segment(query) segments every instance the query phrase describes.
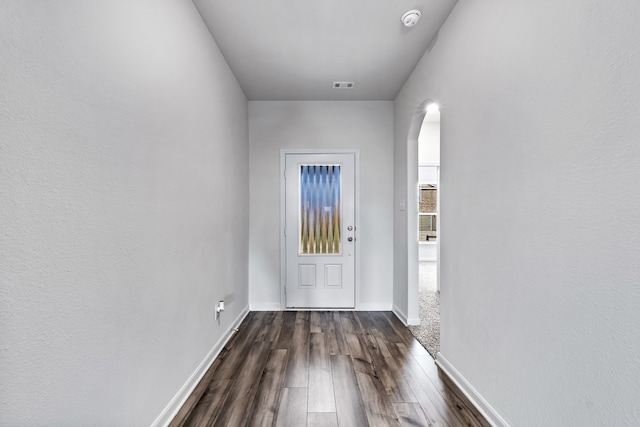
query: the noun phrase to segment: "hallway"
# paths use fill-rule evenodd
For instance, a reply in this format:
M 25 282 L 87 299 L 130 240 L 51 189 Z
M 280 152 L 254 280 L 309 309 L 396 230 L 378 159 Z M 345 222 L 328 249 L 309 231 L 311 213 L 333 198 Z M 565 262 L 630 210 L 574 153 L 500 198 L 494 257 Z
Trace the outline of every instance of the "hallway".
M 436 248 L 441 285 L 439 369 L 454 381 L 490 423 L 500 427 L 577 426 L 640 426 L 640 226 L 640 166 L 640 0 L 488 1 L 328 2 L 156 1 L 4 1 L 0 5 L 0 201 L 0 426 L 167 426 L 210 367 L 214 366 L 184 419 L 220 425 L 240 418 L 272 425 L 299 416 L 311 425 L 320 418 L 363 420 L 373 425 L 431 418 L 443 425 L 466 423 L 433 363 L 399 324 L 418 323 L 418 268 L 421 248 Z M 287 305 L 281 202 L 285 198 L 282 152 L 359 151 L 355 228 L 355 313 L 275 313 Z M 430 104 L 439 105 L 441 149 L 439 162 L 420 161 L 419 136 Z M 419 165 L 439 166 L 437 207 L 419 212 Z M 419 216 L 426 216 L 424 233 L 437 232 L 437 240 L 415 244 Z M 408 29 L 401 18 L 409 7 L 422 11 L 420 23 Z M 333 387 L 333 408 L 314 407 L 325 386 Z
M 489 426 L 486 422 L 454 385 L 439 372 L 432 359 L 394 315 L 388 312 L 289 312 L 253 312 L 248 315 L 236 334 L 223 350 L 173 421 L 170 426 L 239 426 L 249 425 L 272 426 L 426 426 Z

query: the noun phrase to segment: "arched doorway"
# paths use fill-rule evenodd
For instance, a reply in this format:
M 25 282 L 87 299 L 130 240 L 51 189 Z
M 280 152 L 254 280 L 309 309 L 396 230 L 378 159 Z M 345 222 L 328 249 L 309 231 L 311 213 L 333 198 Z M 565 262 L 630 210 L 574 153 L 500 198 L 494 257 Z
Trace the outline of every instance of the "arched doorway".
M 440 184 L 439 180 L 440 158 L 440 111 L 438 105 L 429 98 L 421 103 L 412 122 L 408 139 L 408 196 L 407 200 L 408 230 L 408 316 L 413 333 L 435 359 L 439 347 L 439 260 L 440 256 L 439 215 L 439 202 Z

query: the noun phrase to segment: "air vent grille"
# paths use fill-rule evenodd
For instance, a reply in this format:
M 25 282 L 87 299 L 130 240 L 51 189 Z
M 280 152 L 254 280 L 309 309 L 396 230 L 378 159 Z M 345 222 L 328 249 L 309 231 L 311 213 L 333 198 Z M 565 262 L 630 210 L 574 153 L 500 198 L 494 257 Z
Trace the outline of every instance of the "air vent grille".
M 353 82 L 333 82 L 333 83 L 332 87 L 335 89 L 352 89 L 355 85 L 355 83 Z

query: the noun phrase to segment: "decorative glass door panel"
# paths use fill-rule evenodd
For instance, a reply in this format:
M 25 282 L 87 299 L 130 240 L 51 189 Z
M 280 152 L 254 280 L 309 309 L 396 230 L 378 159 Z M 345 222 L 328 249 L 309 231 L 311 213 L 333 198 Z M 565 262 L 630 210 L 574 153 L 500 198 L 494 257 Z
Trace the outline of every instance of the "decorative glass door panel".
M 299 254 L 341 254 L 341 186 L 340 165 L 300 165 L 300 207 Z

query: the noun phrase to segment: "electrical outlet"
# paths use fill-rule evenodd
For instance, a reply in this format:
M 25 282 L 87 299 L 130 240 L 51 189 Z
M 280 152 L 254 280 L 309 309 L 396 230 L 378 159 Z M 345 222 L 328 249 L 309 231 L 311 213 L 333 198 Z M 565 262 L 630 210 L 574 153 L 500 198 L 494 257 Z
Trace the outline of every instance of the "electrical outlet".
M 215 318 L 218 319 L 223 311 L 224 311 L 224 300 L 220 300 L 218 304 L 216 306 L 215 311 L 216 313 Z

